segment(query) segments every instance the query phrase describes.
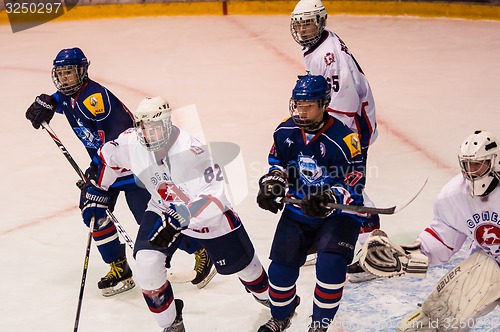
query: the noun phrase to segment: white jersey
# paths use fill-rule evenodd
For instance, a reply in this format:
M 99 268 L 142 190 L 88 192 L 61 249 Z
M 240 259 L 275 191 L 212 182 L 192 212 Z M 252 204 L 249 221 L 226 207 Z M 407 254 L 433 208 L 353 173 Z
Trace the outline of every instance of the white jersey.
M 100 156 L 105 165 L 97 184 L 106 191 L 123 172 L 130 171 L 139 179 L 152 196 L 147 209 L 159 215 L 169 207 L 170 203 L 186 203 L 191 213 L 191 217 L 188 228 L 182 231 L 186 235 L 197 238 L 215 238 L 228 233 L 239 227 L 240 221 L 230 204 L 224 193 L 224 183 L 221 169 L 217 164 L 213 165 L 209 152 L 203 144 L 183 130 L 175 127 L 172 133 L 174 140 L 168 150 L 167 156 L 160 161 L 156 160 L 153 152 L 149 152 L 139 143 L 135 129 L 130 129 L 121 134 L 116 140 L 108 142 L 100 149 Z
M 343 122 L 352 130 L 358 134 L 361 142 L 362 148 L 366 148 L 376 140 L 377 136 L 377 131 L 375 105 L 373 95 L 367 79 L 359 65 L 351 54 L 343 41 L 334 33 L 328 30 L 324 30 L 320 40 L 310 48 L 303 48 L 303 54 L 306 71 L 313 75 L 321 75 L 328 81 L 331 86 L 331 100 L 328 110 L 331 114 Z
M 434 207 L 434 217 L 432 223 L 419 235 L 418 240 L 422 243 L 421 250 L 428 257 L 431 264 L 441 264 L 449 260 L 451 256 L 459 250 L 467 238 L 472 239 L 471 253 L 479 250 L 483 250 L 500 264 L 500 190 L 496 189 L 484 198 L 470 195 L 468 187 L 462 175 L 459 174 L 447 183 L 441 190 Z

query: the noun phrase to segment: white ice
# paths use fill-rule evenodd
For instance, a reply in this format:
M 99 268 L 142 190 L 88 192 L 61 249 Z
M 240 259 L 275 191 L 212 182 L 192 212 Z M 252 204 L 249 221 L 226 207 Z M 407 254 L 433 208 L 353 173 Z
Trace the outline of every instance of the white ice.
M 132 109 L 146 95 L 164 95 L 175 107 L 196 104 L 207 140 L 231 142 L 240 145 L 245 163 L 249 193 L 243 202 L 236 207 L 248 230 L 263 264 L 269 266 L 268 253 L 278 216 L 259 209 L 255 202 L 257 179 L 264 173 L 273 130 L 288 114 L 288 100 L 297 75 L 304 73 L 300 50 L 289 34 L 288 16 L 226 16 L 222 17 L 166 17 L 54 22 L 14 34 L 7 25 L 0 26 L 0 106 L 3 122 L 0 145 L 1 203 L 2 221 L 0 225 L 0 331 L 67 331 L 73 329 L 88 231 L 82 222 L 77 206 L 79 191 L 74 184 L 78 177 L 44 130 L 35 131 L 24 117 L 25 110 L 39 93 L 53 93 L 50 71 L 54 56 L 62 48 L 80 46 L 91 61 L 90 76 L 106 86 Z M 342 37 L 363 68 L 371 83 L 378 108 L 379 139 L 370 150 L 367 192 L 378 206 L 388 206 L 410 197 L 427 177 L 430 181 L 418 198 L 399 214 L 382 218 L 383 229 L 400 242 L 411 242 L 431 219 L 433 202 L 442 185 L 458 172 L 456 151 L 463 139 L 477 129 L 488 129 L 499 135 L 500 22 L 436 18 L 330 16 L 328 25 Z M 446 269 L 434 267 L 425 281 L 405 277 L 347 286 L 336 321 L 329 331 L 394 331 L 397 321 L 421 301 Z M 188 331 L 254 331 L 269 318 L 269 312 L 255 302 L 244 290 L 235 276 L 218 276 L 204 289 L 198 290 L 190 284 L 174 284 L 175 295 L 185 301 L 184 320 Z M 102 297 L 95 283 L 109 270 L 92 245 L 79 331 L 160 331 L 145 305 L 139 288 L 111 298 Z M 297 290 L 303 301 L 289 331 L 306 331 L 312 309 L 313 267 L 303 267 Z M 64 118 L 56 115 L 50 124 L 83 169 L 88 163 L 86 153 L 71 131 Z M 123 200 L 117 206 L 116 215 L 129 233 L 135 236 L 137 228 Z M 482 320 L 476 331 L 499 331 L 499 308 Z M 173 269 L 181 271 L 192 267 L 192 257 L 178 252 Z

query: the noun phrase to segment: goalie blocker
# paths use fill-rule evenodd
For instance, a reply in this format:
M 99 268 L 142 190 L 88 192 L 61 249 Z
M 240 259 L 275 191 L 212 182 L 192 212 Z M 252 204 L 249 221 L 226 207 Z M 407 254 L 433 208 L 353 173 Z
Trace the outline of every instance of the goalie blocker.
M 413 245 L 404 246 L 395 243 L 388 238 L 386 233 L 381 230 L 375 230 L 370 235 L 368 239 L 362 247 L 359 260 L 360 266 L 366 271 L 378 277 L 388 277 L 399 276 L 405 274 L 420 278 L 425 278 L 428 266 L 428 258 L 420 252 L 420 243 L 416 241 Z

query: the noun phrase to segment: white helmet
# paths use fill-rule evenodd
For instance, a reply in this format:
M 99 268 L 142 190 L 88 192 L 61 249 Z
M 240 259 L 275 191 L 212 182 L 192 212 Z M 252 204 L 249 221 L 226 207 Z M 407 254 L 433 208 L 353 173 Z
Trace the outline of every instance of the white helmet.
M 300 0 L 295 7 L 292 13 L 290 24 L 290 31 L 295 41 L 303 47 L 309 47 L 318 42 L 326 26 L 327 14 L 325 7 L 320 0 Z
M 134 115 L 135 125 L 140 143 L 149 151 L 157 151 L 165 146 L 172 131 L 171 110 L 168 101 L 161 97 L 146 97 L 141 101 L 133 115 Z
M 496 168 L 500 168 L 500 158 L 498 158 L 500 147 L 500 142 L 489 131 L 476 131 L 462 143 L 458 157 L 463 176 L 469 187 L 472 196 L 485 196 L 495 189 L 499 182 L 500 178 Z

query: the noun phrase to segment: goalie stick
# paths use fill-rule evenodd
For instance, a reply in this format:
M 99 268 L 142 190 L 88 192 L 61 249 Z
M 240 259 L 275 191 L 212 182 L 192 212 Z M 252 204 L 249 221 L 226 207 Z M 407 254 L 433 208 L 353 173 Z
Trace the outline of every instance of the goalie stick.
M 74 159 L 53 130 L 45 121 L 41 125 L 46 131 L 64 155 L 82 181 L 86 181 L 85 175 Z M 131 249 L 133 252 L 134 248 L 134 243 L 133 241 L 117 219 L 109 209 L 106 211 L 108 216 L 113 222 L 118 232 Z M 175 273 L 170 273 L 169 276 L 172 282 L 180 283 L 184 283 L 192 281 L 196 276 L 195 270 L 184 273 L 179 273 L 178 277 Z M 82 280 L 82 285 L 85 285 L 85 280 Z M 194 272 L 194 278 L 191 272 Z
M 382 214 L 391 215 L 396 213 L 400 211 L 411 203 L 418 196 L 425 186 L 428 180 L 429 179 L 425 179 L 419 190 L 407 201 L 390 207 L 384 208 L 370 207 L 354 205 L 350 205 L 334 203 L 328 203 L 326 206 L 327 208 L 347 211 L 352 211 L 356 212 L 374 214 Z M 275 200 L 279 203 L 281 202 L 291 204 L 296 204 L 301 205 L 301 199 L 291 198 L 286 197 L 284 198 L 278 198 Z

